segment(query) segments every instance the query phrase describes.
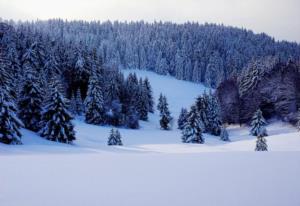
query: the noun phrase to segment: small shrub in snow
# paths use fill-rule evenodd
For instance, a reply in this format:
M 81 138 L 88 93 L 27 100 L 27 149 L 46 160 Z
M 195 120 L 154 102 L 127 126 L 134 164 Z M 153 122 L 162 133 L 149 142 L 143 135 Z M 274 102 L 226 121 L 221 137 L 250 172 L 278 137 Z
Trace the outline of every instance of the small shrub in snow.
M 265 136 L 259 135 L 258 134 L 257 138 L 255 151 L 268 151 L 268 148 L 266 139 L 263 137 Z
M 120 146 L 124 145 L 122 143 L 121 136 L 118 130 L 111 129 L 111 130 L 108 140 L 108 145 L 111 146 L 116 145 Z
M 230 141 L 228 133 L 226 129 L 227 128 L 222 127 L 221 129 L 220 138 L 222 141 Z

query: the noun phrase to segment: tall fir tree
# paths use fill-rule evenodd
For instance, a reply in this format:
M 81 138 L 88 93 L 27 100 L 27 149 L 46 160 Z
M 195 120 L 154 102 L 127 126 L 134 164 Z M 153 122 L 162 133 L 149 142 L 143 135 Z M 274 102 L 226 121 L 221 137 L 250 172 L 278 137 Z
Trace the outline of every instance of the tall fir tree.
M 90 124 L 97 124 L 95 125 L 104 124 L 106 121 L 106 117 L 105 104 L 103 96 L 103 91 L 99 83 L 99 79 L 98 79 L 96 74 L 95 74 L 90 77 L 88 89 L 87 96 L 85 100 L 85 121 Z
M 187 120 L 183 126 L 182 133 L 182 142 L 185 143 L 197 143 L 202 144 L 205 142 L 204 138 L 202 134 L 203 123 L 201 119 L 199 118 L 199 114 L 195 106 L 192 106 L 187 118 Z
M 7 144 L 22 144 L 21 139 L 22 135 L 19 128 L 24 127 L 24 126 L 21 120 L 16 116 L 17 111 L 16 107 L 14 104 L 7 91 L 7 88 L 0 86 L 0 142 Z
M 135 98 L 137 98 L 136 107 L 139 114 L 140 119 L 144 121 L 147 121 L 148 119 L 149 104 L 147 92 L 143 86 L 141 84 L 138 91 L 138 96 Z
M 148 109 L 150 113 L 154 113 L 154 104 L 153 95 L 152 88 L 150 84 L 149 79 L 146 77 L 144 80 L 143 84 L 146 90 L 147 94 L 148 105 Z
M 188 116 L 188 112 L 186 108 L 182 108 L 177 122 L 178 128 L 178 129 L 182 130 L 183 129 L 185 124 L 186 124 Z
M 174 119 L 171 116 L 171 114 L 168 107 L 167 98 L 164 96 L 161 97 L 163 98 L 159 98 L 159 104 L 160 106 L 158 107 L 160 112 L 160 125 L 162 129 L 167 130 L 171 129 L 171 121 Z
M 36 76 L 37 76 L 37 73 L 33 72 L 35 70 L 28 70 L 27 73 L 24 85 L 20 93 L 20 99 L 18 103 L 19 109 L 19 115 L 20 119 L 24 122 L 25 128 L 37 132 L 41 127 L 40 123 L 41 121 L 43 97 L 43 93 L 41 88 L 41 84 Z
M 268 136 L 267 131 L 265 127 L 267 123 L 266 122 L 264 118 L 260 109 L 258 109 L 255 113 L 253 117 L 252 116 L 251 127 L 250 133 L 254 136 Z
M 213 135 L 219 136 L 221 132 L 221 128 L 222 124 L 221 120 L 220 111 L 219 105 L 216 97 L 210 92 L 207 98 L 208 98 L 207 111 L 207 115 L 209 125 L 208 126 L 208 132 Z
M 263 135 L 258 135 L 257 138 L 255 151 L 268 151 L 267 141 L 266 140 Z
M 116 129 L 117 130 L 112 129 L 111 130 L 108 140 L 108 145 L 111 146 L 122 146 L 123 144 L 121 139 L 121 135 L 120 132 Z
M 40 131 L 40 135 L 45 138 L 52 141 L 57 141 L 63 143 L 72 143 L 75 139 L 75 135 L 74 126 L 71 121 L 73 118 L 71 114 L 67 109 L 67 101 L 60 92 L 58 88 L 59 88 L 58 83 L 54 81 L 52 88 L 51 98 L 47 105 L 44 107 L 44 111 L 42 115 L 42 124 L 43 126 Z

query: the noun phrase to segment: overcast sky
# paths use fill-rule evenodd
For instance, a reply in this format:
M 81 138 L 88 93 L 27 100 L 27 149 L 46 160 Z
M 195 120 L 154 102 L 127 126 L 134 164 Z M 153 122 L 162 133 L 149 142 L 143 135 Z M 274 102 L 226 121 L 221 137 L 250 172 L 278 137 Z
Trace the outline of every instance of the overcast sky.
M 300 0 L 0 0 L 0 16 L 4 19 L 27 20 L 57 18 L 70 19 L 97 20 L 103 21 L 106 20 L 135 20 L 143 20 L 151 22 L 155 20 L 169 21 L 181 23 L 188 21 L 196 21 L 200 23 L 219 23 L 251 29 L 255 32 L 264 32 L 274 37 L 278 40 L 287 40 L 300 42 Z

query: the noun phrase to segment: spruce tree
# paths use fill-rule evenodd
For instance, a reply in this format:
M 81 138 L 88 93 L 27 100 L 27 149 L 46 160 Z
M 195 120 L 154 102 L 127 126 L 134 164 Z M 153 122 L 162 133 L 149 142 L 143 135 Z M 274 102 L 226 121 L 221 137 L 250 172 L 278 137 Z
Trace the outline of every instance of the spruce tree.
M 178 129 L 182 130 L 183 129 L 186 122 L 187 122 L 188 112 L 186 108 L 182 108 L 177 122 L 178 128 Z
M 56 141 L 64 143 L 72 143 L 73 140 L 75 140 L 75 134 L 74 127 L 71 121 L 73 118 L 69 111 L 67 109 L 67 101 L 60 92 L 58 88 L 58 83 L 55 82 L 52 86 L 51 98 L 48 104 L 44 107 L 44 111 L 42 115 L 42 123 L 43 127 L 40 131 L 40 135 L 45 138 L 52 141 Z
M 21 139 L 22 135 L 19 128 L 24 127 L 24 126 L 21 120 L 19 120 L 16 114 L 17 110 L 12 100 L 12 98 L 10 98 L 6 88 L 2 86 L 0 86 L 0 142 L 7 144 L 22 144 Z
M 171 127 L 171 125 L 170 124 L 173 118 L 171 116 L 168 106 L 167 100 L 165 96 L 161 96 L 163 97 L 159 99 L 159 108 L 158 106 L 160 113 L 160 124 L 161 128 L 165 130 L 169 130 Z
M 230 141 L 228 133 L 225 127 L 222 127 L 220 133 L 220 139 L 223 141 Z
M 147 77 L 144 80 L 143 84 L 145 89 L 146 89 L 147 95 L 148 99 L 147 97 L 148 103 L 148 109 L 150 113 L 153 113 L 154 111 L 154 107 L 153 94 L 151 86 L 149 81 Z
M 102 88 L 100 86 L 98 80 L 97 75 L 93 75 L 90 77 L 88 89 L 87 96 L 85 100 L 85 121 L 90 124 L 97 124 L 95 125 L 103 124 L 106 122 L 105 115 L 105 103 L 104 101 Z
M 19 109 L 19 116 L 24 123 L 25 127 L 26 128 L 33 131 L 37 132 L 40 128 L 41 115 L 42 111 L 43 95 L 42 91 L 40 87 L 40 83 L 36 77 L 38 73 L 32 73 L 34 72 L 27 71 L 27 77 L 20 93 L 20 99 L 18 103 Z
M 138 129 L 139 127 L 139 115 L 135 108 L 136 107 L 131 106 L 128 111 L 128 115 L 127 113 L 125 122 L 127 123 L 125 123 L 128 128 L 133 129 Z
M 199 114 L 195 106 L 192 106 L 187 118 L 187 122 L 184 125 L 182 131 L 182 142 L 185 143 L 196 143 L 203 144 L 204 142 L 204 138 L 202 134 L 203 123 L 199 117 Z
M 210 92 L 208 96 L 207 94 L 207 100 L 208 102 L 207 107 L 206 114 L 208 121 L 207 129 L 210 134 L 218 136 L 221 132 L 221 128 L 222 124 L 221 123 L 220 110 L 218 102 L 215 96 Z
M 114 146 L 116 145 L 121 146 L 124 144 L 122 144 L 120 132 L 118 130 L 114 130 L 112 127 L 108 140 L 108 145 L 110 146 Z
M 257 138 L 255 151 L 268 151 L 267 141 L 266 140 L 263 135 L 258 135 Z
M 251 127 L 250 133 L 254 136 L 258 136 L 258 135 L 262 136 L 266 136 L 268 135 L 265 127 L 266 126 L 266 122 L 264 118 L 263 117 L 262 113 L 260 109 L 258 109 L 255 113 L 253 117 L 252 116 Z
M 137 98 L 137 105 L 136 105 L 140 120 L 147 121 L 148 119 L 149 104 L 148 99 L 147 92 L 143 86 L 142 85 L 139 89 L 138 95 Z

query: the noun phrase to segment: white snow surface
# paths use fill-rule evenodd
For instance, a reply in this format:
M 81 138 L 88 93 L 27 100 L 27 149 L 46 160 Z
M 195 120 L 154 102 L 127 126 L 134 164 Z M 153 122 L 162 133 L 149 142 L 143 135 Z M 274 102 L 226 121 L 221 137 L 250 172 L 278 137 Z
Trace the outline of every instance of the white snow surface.
M 85 124 L 82 117 L 78 117 L 74 121 L 77 139 L 72 146 L 48 141 L 29 131 L 23 129 L 23 145 L 6 145 L 0 144 L 0 206 L 80 206 L 84 205 L 91 206 L 197 206 L 201 205 L 210 206 L 280 206 L 284 205 L 293 206 L 300 206 L 300 134 L 293 126 L 277 121 L 271 121 L 267 127 L 269 135 L 267 139 L 269 152 L 254 152 L 256 138 L 249 135 L 249 128 L 245 126 L 229 126 L 228 130 L 231 142 L 221 142 L 218 137 L 205 134 L 205 145 L 182 144 L 180 131 L 176 129 L 176 120 L 182 107 L 188 107 L 194 103 L 196 97 L 206 89 L 203 85 L 177 80 L 171 77 L 158 75 L 151 72 L 135 70 L 123 70 L 126 75 L 134 71 L 140 77 L 148 77 L 152 86 L 156 102 L 161 91 L 166 95 L 170 106 L 170 110 L 175 119 L 172 131 L 163 131 L 159 129 L 158 116 L 157 112 L 149 115 L 149 122 L 140 122 L 141 126 L 139 130 L 119 128 L 124 146 L 107 146 L 107 140 L 111 126 L 98 126 Z

